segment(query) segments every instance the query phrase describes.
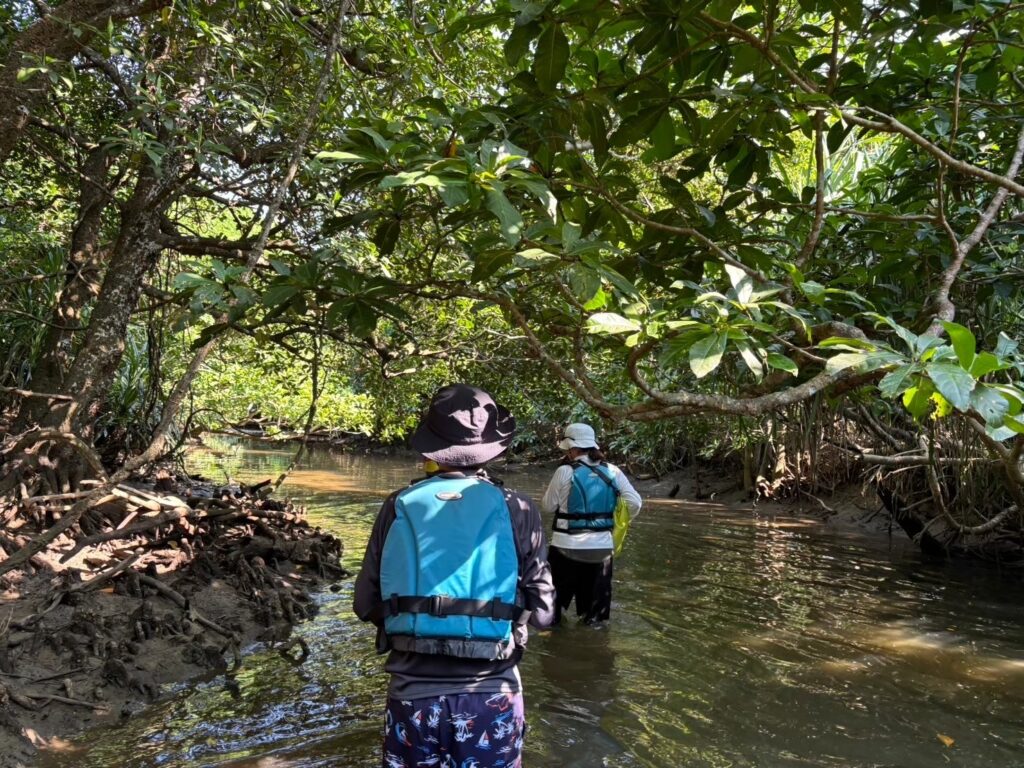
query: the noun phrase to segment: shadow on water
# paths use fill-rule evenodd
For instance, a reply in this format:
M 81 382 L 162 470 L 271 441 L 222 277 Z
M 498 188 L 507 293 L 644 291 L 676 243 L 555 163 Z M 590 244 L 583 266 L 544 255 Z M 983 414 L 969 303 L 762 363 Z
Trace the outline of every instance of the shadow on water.
M 940 765 L 999 768 L 1024 766 L 1024 627 L 1020 621 L 1024 586 L 977 564 L 924 564 L 910 548 L 891 549 L 887 541 L 823 528 L 817 521 L 711 503 L 652 501 L 632 529 L 626 553 L 617 563 L 613 622 L 599 630 L 572 623 L 533 636 L 523 664 L 529 725 L 525 765 L 547 768 L 702 766 L 824 766 L 924 768 Z M 297 629 L 311 645 L 311 657 L 301 668 L 262 650 L 247 658 L 234 695 L 219 680 L 181 686 L 138 717 L 84 734 L 69 753 L 49 753 L 39 763 L 46 766 L 225 766 L 259 768 L 334 766 L 375 768 L 378 755 L 385 676 L 373 648 L 373 632 L 352 616 L 350 581 L 337 593 L 324 593 L 318 618 Z M 308 507 L 312 522 L 343 537 L 346 565 L 356 569 L 381 497 L 417 475 L 413 461 L 338 455 L 317 449 L 288 481 L 284 490 Z M 252 481 L 275 476 L 290 459 L 292 449 L 255 449 L 225 441 L 191 458 L 194 466 L 212 479 Z M 508 471 L 509 484 L 537 497 L 543 489 L 547 471 Z

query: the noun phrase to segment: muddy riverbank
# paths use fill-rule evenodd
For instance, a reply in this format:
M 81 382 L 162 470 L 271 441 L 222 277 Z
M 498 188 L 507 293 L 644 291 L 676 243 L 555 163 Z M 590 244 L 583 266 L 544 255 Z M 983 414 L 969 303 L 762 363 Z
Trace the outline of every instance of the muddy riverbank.
M 0 767 L 28 765 L 38 748 L 54 748 L 90 724 L 128 719 L 156 699 L 168 684 L 204 676 L 215 677 L 230 691 L 247 650 L 257 642 L 299 661 L 309 652 L 304 642 L 290 639 L 292 627 L 316 614 L 313 594 L 346 575 L 340 564 L 341 540 L 310 525 L 301 509 L 266 495 L 269 483 L 254 486 L 214 485 L 165 474 L 157 484 L 134 483 L 118 486 L 82 520 L 32 559 L 30 566 L 8 572 L 0 582 Z M 23 545 L 55 522 L 54 509 L 30 503 L 7 519 L 15 524 L 5 531 L 7 545 Z

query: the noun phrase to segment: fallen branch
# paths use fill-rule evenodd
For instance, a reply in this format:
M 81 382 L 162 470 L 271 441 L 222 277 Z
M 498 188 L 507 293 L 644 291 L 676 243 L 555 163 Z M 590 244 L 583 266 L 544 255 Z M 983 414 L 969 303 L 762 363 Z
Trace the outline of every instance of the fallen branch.
M 138 534 L 152 530 L 176 521 L 189 514 L 193 511 L 185 506 L 180 508 L 157 516 L 127 527 L 92 535 L 79 540 L 74 547 L 60 558 L 60 563 L 65 563 L 83 549 L 99 543 L 128 538 Z

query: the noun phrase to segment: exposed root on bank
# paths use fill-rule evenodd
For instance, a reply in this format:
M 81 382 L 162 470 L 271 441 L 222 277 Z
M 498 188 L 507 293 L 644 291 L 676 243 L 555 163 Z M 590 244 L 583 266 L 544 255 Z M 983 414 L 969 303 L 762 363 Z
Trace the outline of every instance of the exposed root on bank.
M 293 625 L 312 616 L 317 611 L 309 592 L 323 580 L 336 580 L 347 575 L 339 562 L 343 544 L 336 538 L 310 526 L 302 512 L 289 503 L 265 497 L 271 480 L 251 487 L 221 487 L 179 480 L 162 471 L 153 483 L 120 483 L 94 501 L 72 521 L 63 516 L 88 493 L 89 479 L 79 489 L 29 496 L 19 492 L 0 498 L 0 566 L 25 547 L 38 547 L 39 551 L 0 578 L 0 729 L 28 735 L 48 728 L 39 724 L 44 708 L 53 733 L 62 732 L 50 713 L 57 707 L 86 713 L 64 716 L 72 724 L 108 712 L 128 713 L 133 707 L 158 695 L 160 684 L 203 671 L 232 675 L 241 666 L 243 645 L 258 639 L 272 644 L 292 663 L 301 664 L 310 654 L 306 643 L 288 638 Z

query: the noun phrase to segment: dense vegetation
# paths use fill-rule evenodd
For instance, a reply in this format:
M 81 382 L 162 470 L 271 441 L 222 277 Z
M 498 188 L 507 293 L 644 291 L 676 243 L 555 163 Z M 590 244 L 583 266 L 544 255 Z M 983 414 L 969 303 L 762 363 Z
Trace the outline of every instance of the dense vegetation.
M 51 6 L 38 0 L 3 6 L 0 64 L 0 167 L 6 193 L 0 211 L 0 337 L 9 434 L 0 493 L 64 492 L 95 469 L 77 459 L 98 448 L 107 467 L 132 472 L 169 451 L 187 426 L 242 419 L 250 406 L 298 428 L 322 424 L 387 440 L 401 439 L 435 385 L 459 377 L 493 388 L 519 413 L 526 440 L 550 441 L 552 428 L 570 418 L 599 417 L 618 424 L 615 448 L 666 468 L 686 454 L 742 456 L 747 486 L 766 495 L 830 485 L 866 468 L 905 527 L 938 545 L 1022 545 L 1024 419 L 1018 350 L 1024 182 L 1017 179 L 1024 154 L 1024 6 L 1010 2 L 710 1 L 279 2 L 275 0 L 70 0 Z

